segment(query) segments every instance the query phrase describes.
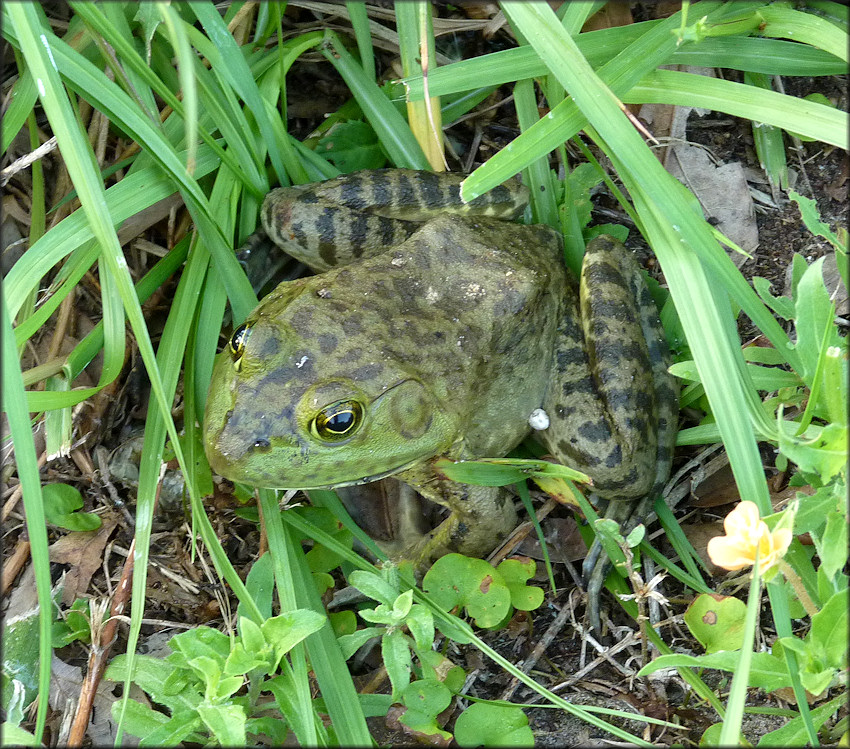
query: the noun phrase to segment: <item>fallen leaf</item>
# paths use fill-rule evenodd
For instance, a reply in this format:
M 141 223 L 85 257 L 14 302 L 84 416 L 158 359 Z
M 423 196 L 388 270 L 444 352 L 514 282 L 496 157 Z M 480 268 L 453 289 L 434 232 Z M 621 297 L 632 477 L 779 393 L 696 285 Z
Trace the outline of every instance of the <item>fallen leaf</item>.
M 66 575 L 62 599 L 62 604 L 69 605 L 87 590 L 92 576 L 102 565 L 102 555 L 110 535 L 118 523 L 117 516 L 111 513 L 101 515 L 103 522 L 100 528 L 94 531 L 78 532 L 71 532 L 63 536 L 50 546 L 50 562 L 70 564 L 71 568 Z

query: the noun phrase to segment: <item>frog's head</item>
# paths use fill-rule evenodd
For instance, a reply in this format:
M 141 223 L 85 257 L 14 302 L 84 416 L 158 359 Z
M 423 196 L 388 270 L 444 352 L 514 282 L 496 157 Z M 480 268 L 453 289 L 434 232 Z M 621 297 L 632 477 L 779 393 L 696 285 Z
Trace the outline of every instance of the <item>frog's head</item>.
M 301 291 L 296 281 L 268 298 L 233 335 L 215 361 L 204 421 L 204 444 L 211 467 L 222 476 L 255 486 L 273 488 L 327 488 L 371 482 L 446 451 L 457 438 L 457 420 L 444 411 L 435 395 L 407 364 L 385 357 L 378 344 L 345 330 L 348 320 L 320 309 L 321 305 L 297 303 Z

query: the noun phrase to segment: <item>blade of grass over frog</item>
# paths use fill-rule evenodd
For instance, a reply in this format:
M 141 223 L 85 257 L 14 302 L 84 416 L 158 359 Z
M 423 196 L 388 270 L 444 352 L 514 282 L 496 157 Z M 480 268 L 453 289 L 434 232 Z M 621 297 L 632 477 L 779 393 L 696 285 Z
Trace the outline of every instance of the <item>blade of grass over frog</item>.
M 68 85 L 119 125 L 145 148 L 145 153 L 163 168 L 177 184 L 198 230 L 213 254 L 217 270 L 220 269 L 233 306 L 236 319 L 242 320 L 256 305 L 257 300 L 238 264 L 232 251 L 231 243 L 226 239 L 215 221 L 206 197 L 195 180 L 190 177 L 171 144 L 163 137 L 162 133 L 139 112 L 138 108 L 120 88 L 106 77 L 82 56 L 45 29 L 44 35 L 58 69 Z
M 752 87 L 744 84 L 677 71 L 657 70 L 646 76 L 622 97 L 624 102 L 633 104 L 656 103 L 701 107 L 791 130 L 847 150 L 850 145 L 847 132 L 848 118 L 846 113 L 825 105 L 772 91 Z
M 363 71 L 333 32 L 326 32 L 326 41 L 322 48 L 322 53 L 340 74 L 378 136 L 380 141 L 395 166 L 419 169 L 428 169 L 430 165 L 406 122 L 378 86 L 364 75 Z
M 244 101 L 254 116 L 263 138 L 280 184 L 284 185 L 289 184 L 288 176 L 273 128 L 254 78 L 245 60 L 244 55 L 213 4 L 205 1 L 195 1 L 186 5 L 196 16 L 220 55 L 221 63 L 215 66 L 218 73 L 229 79 L 234 89 Z
M 766 23 L 759 28 L 759 34 L 766 37 L 781 37 L 808 44 L 816 48 L 821 49 L 848 63 L 848 41 L 846 32 L 826 19 L 812 14 L 776 5 L 769 5 L 759 9 L 758 13 Z
M 191 176 L 194 172 L 197 143 L 198 105 L 197 87 L 193 73 L 195 60 L 181 18 L 168 3 L 157 0 L 155 6 L 162 22 L 157 30 L 164 29 L 169 37 L 170 44 L 176 56 L 178 76 L 183 103 L 185 142 L 188 149 L 186 169 Z
M 365 746 L 372 742 L 352 679 L 330 622 L 326 621 L 324 626 L 305 640 L 306 649 L 340 745 Z M 300 544 L 289 528 L 285 529 L 274 492 L 260 492 L 263 516 L 267 531 L 270 552 L 274 555 L 275 576 L 283 610 L 305 608 L 326 614 Z M 305 711 L 312 715 L 309 687 L 307 683 Z M 292 659 L 294 669 L 297 658 L 293 648 Z
M 545 156 L 532 162 L 525 172 L 526 184 L 530 191 L 533 223 L 545 224 L 558 230 L 560 222 L 547 158 Z M 539 115 L 533 81 L 529 79 L 524 79 L 517 82 L 514 88 L 514 98 L 520 129 L 524 131 L 539 119 Z
M 162 416 L 162 411 L 155 409 L 149 412 L 139 470 L 139 484 L 136 517 L 137 560 L 133 586 L 131 621 L 127 647 L 128 673 L 132 673 L 135 651 L 140 632 L 145 598 L 147 569 L 154 506 L 160 474 L 166 431 L 171 432 Z M 158 361 L 162 363 L 164 384 L 168 397 L 173 400 L 189 330 L 185 320 L 194 318 L 194 308 L 209 260 L 209 255 L 202 246 L 196 246 L 190 254 L 176 291 L 171 311 L 165 325 L 157 354 Z M 252 618 L 258 624 L 262 623 L 263 617 L 226 555 L 206 514 L 195 485 L 194 474 L 189 471 L 176 436 L 171 434 L 172 446 L 181 462 L 193 510 L 193 518 L 204 541 L 219 575 L 227 581 L 241 602 L 245 603 Z M 225 170 L 213 189 L 213 197 L 233 183 L 234 175 Z M 124 711 L 129 691 L 128 683 L 125 689 Z
M 47 533 L 41 490 L 41 484 L 31 424 L 25 404 L 25 392 L 20 370 L 20 366 L 12 332 L 11 318 L 3 298 L 2 304 L 2 368 L 3 410 L 7 413 L 9 429 L 14 447 L 18 477 L 22 488 L 28 536 L 35 574 L 37 598 L 39 607 L 39 666 L 38 703 L 34 736 L 40 741 L 45 728 L 51 672 L 51 634 L 53 613 Z
M 369 20 L 365 4 L 360 2 L 352 2 L 347 0 L 345 4 L 351 22 L 358 48 L 361 66 L 366 77 L 371 80 L 375 80 L 376 76 L 374 56 Z
M 569 480 L 584 483 L 590 483 L 590 478 L 581 472 L 563 465 L 543 460 L 514 458 L 484 458 L 477 460 L 468 460 L 455 461 L 445 458 L 439 458 L 434 463 L 434 468 L 452 480 L 486 486 L 500 486 L 525 480 L 536 475 Z
M 127 35 L 118 30 L 97 5 L 85 2 L 72 2 L 71 6 L 75 14 L 83 18 L 87 26 L 107 40 L 128 70 L 137 75 L 182 118 L 186 119 L 183 104 L 140 56 L 130 42 Z M 198 135 L 217 155 L 222 162 L 226 164 L 237 174 L 244 174 L 244 169 L 253 167 L 254 162 L 240 158 L 224 150 L 206 129 L 199 124 L 197 128 Z M 247 189 L 258 190 L 259 176 L 255 168 L 253 174 L 245 175 L 245 181 Z M 205 103 L 205 107 L 216 100 L 211 96 Z M 105 6 L 105 10 L 109 12 L 109 6 Z
M 329 490 L 312 490 L 307 493 L 312 504 L 328 509 L 331 513 L 361 544 L 379 560 L 385 561 L 389 558 L 378 546 L 353 520 L 336 492 Z M 359 555 L 343 546 L 332 537 L 327 536 L 328 543 L 313 536 L 314 539 L 319 541 L 352 563 L 356 563 L 355 558 L 360 559 Z
M 625 117 L 618 103 L 578 53 L 573 42 L 553 21 L 553 14 L 547 6 L 506 2 L 502 6 L 514 23 L 525 32 L 531 43 L 592 122 L 602 139 L 599 143 L 612 159 L 644 219 L 649 241 L 659 258 L 700 370 L 714 375 L 705 386 L 730 455 L 730 462 L 743 495 L 751 497 L 767 510 L 769 499 L 750 419 L 763 417 L 762 408 L 755 414 L 748 396 L 758 401 L 756 392 L 742 379 L 743 362 L 738 345 L 728 340 L 730 326 L 720 311 L 704 270 L 697 257 L 683 247 L 684 242 L 709 254 L 716 247 L 708 223 L 676 199 L 683 188 L 664 169 Z M 729 368 L 728 363 L 739 359 L 740 367 Z

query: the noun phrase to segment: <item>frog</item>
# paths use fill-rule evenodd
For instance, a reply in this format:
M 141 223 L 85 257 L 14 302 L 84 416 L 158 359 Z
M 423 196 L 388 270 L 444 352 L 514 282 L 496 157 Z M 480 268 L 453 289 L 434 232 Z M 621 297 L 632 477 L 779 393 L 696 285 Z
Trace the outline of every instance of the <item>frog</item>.
M 465 460 L 504 456 L 530 435 L 557 461 L 588 474 L 607 515 L 623 523 L 638 522 L 670 473 L 678 410 L 676 381 L 669 372 L 670 355 L 657 310 L 635 258 L 618 240 L 603 234 L 589 242 L 578 279 L 565 267 L 563 235 L 549 226 L 517 223 L 529 202 L 529 191 L 516 178 L 467 203 L 459 197 L 463 175 L 402 169 L 356 171 L 327 181 L 274 189 L 265 198 L 260 211 L 262 230 L 277 247 L 310 267 L 316 275 L 281 282 L 234 331 L 214 363 L 203 425 L 204 447 L 212 470 L 234 482 L 274 489 L 343 489 L 393 478 L 418 495 L 449 510 L 448 517 L 428 532 L 404 522 L 391 548 L 393 558 L 410 560 L 419 571 L 447 552 L 485 556 L 515 529 L 518 517 L 508 489 L 453 482 L 436 469 L 435 459 Z M 598 598 L 607 562 L 588 556 L 594 626 L 598 628 Z

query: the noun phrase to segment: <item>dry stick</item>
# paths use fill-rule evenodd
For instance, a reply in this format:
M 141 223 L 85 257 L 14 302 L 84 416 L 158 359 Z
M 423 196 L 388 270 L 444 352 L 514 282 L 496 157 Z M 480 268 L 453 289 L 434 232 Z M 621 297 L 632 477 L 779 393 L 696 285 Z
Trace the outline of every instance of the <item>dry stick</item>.
M 2 511 L 0 514 L 0 521 L 5 521 L 7 518 L 15 508 L 22 495 L 22 486 L 20 483 L 14 490 L 12 494 L 3 506 Z M 43 452 L 38 459 L 38 468 L 39 470 L 45 466 L 47 460 L 47 456 L 46 452 Z
M 12 554 L 8 559 L 4 561 L 2 573 L 2 587 L 0 593 L 4 598 L 25 563 L 28 559 L 30 554 L 30 542 L 27 540 L 19 539 Z
M 95 695 L 107 665 L 110 649 L 117 637 L 117 629 L 118 623 L 128 605 L 131 592 L 135 558 L 135 537 L 129 547 L 118 585 L 113 596 L 109 619 L 101 626 L 100 617 L 95 618 L 93 611 L 91 624 L 92 634 L 92 642 L 86 675 L 82 686 L 80 698 L 67 743 L 69 747 L 78 747 L 82 745 L 89 723 Z M 162 488 L 162 482 L 166 465 L 162 463 L 153 508 L 155 514 Z
M 523 663 L 520 669 L 524 674 L 528 674 L 554 639 L 561 631 L 564 627 L 570 612 L 569 606 L 564 605 L 558 615 L 548 628 L 530 655 Z M 520 683 L 518 678 L 515 676 L 500 698 L 502 700 L 509 701 L 513 696 Z
M 92 642 L 86 676 L 83 682 L 76 714 L 68 738 L 68 746 L 77 747 L 82 745 L 88 725 L 96 691 L 106 667 L 111 647 L 117 636 L 118 616 L 122 616 L 130 598 L 135 555 L 135 539 L 133 539 L 122 571 L 122 575 L 114 595 L 110 612 L 110 617 L 102 627 L 92 611 Z

